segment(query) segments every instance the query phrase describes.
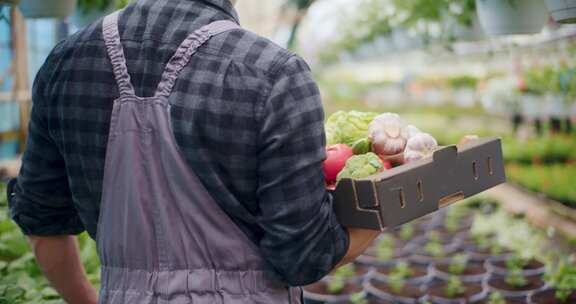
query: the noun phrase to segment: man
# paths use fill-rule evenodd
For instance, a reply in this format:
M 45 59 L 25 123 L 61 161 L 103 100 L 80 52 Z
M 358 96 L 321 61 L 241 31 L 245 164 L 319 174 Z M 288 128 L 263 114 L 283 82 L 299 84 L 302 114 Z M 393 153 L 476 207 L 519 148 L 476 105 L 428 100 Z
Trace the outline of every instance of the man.
M 322 108 L 318 90 L 304 61 L 267 40 L 239 28 L 236 13 L 230 0 L 138 0 L 120 12 L 92 25 L 57 45 L 39 72 L 33 88 L 33 103 L 27 146 L 19 178 L 11 182 L 8 189 L 12 217 L 28 235 L 41 270 L 68 303 L 97 303 L 97 295 L 87 280 L 80 262 L 74 235 L 86 230 L 96 242 L 103 269 L 99 303 L 301 303 L 301 289 L 288 286 L 302 286 L 316 281 L 338 266 L 351 261 L 364 250 L 377 235 L 373 230 L 345 229 L 338 224 L 332 210 L 332 197 L 325 191 L 322 163 L 325 156 Z

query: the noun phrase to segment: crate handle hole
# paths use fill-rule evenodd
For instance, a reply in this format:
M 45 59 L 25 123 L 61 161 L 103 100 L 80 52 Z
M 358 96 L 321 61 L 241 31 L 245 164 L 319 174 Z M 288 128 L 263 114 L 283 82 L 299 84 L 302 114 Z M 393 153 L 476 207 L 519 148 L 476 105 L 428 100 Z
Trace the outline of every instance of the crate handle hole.
M 423 184 L 423 183 L 420 179 L 417 183 L 417 190 L 418 200 L 419 202 L 423 202 L 424 201 Z
M 489 175 L 493 175 L 494 174 L 493 170 L 493 166 L 492 157 L 488 157 L 487 160 L 488 171 Z
M 403 208 L 407 207 L 406 206 L 406 202 L 405 195 L 403 189 L 400 189 L 399 192 L 400 207 Z
M 473 174 L 474 179 L 477 180 L 479 179 L 478 169 L 478 165 L 476 161 L 475 160 L 472 164 L 472 168 Z

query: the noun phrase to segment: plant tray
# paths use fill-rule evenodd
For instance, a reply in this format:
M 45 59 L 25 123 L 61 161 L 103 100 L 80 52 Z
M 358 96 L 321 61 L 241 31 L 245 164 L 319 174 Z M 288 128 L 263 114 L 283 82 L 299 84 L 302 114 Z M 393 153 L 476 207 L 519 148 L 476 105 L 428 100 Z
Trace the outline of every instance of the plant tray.
M 343 226 L 377 230 L 382 230 L 400 225 L 434 212 L 439 209 L 498 185 L 506 181 L 501 142 L 500 138 L 482 138 L 459 145 L 446 146 L 434 152 L 432 156 L 415 162 L 399 166 L 375 175 L 361 179 L 341 179 L 333 192 L 335 213 L 339 221 Z

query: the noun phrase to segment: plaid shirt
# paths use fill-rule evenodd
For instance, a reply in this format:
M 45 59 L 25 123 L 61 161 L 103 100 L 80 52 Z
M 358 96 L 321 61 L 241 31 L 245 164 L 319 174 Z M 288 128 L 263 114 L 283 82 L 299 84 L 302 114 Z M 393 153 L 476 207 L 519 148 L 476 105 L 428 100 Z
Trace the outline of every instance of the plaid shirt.
M 202 47 L 184 70 L 171 96 L 173 129 L 178 143 L 190 166 L 220 206 L 260 248 L 263 256 L 284 281 L 292 285 L 302 285 L 321 279 L 342 258 L 348 248 L 348 236 L 336 220 L 332 208 L 332 197 L 325 191 L 322 164 L 325 154 L 324 115 L 318 89 L 306 64 L 301 58 L 252 33 L 243 30 L 222 34 L 212 39 Z M 113 100 L 118 96 L 118 91 L 104 47 L 101 22 L 97 22 L 57 45 L 37 75 L 33 88 L 33 105 L 27 145 L 20 174 L 10 193 L 11 216 L 27 235 L 50 235 L 77 234 L 85 230 L 95 238 L 99 213 L 106 146 Z M 120 32 L 127 59 L 127 64 L 138 96 L 150 96 L 154 93 L 165 65 L 180 43 L 192 31 L 214 20 L 228 19 L 237 20 L 236 12 L 228 0 L 140 0 L 126 8 L 120 17 Z

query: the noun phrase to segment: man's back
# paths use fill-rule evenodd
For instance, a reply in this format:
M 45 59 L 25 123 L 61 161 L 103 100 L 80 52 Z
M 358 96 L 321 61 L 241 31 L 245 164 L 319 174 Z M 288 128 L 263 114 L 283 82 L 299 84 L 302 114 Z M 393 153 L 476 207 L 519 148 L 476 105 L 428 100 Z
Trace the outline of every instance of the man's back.
M 317 280 L 333 267 L 347 251 L 346 234 L 333 218 L 330 199 L 324 190 L 323 179 L 319 164 L 324 157 L 323 114 L 316 86 L 304 61 L 268 41 L 243 30 L 235 30 L 213 38 L 199 50 L 183 71 L 170 98 L 173 131 L 180 148 L 189 165 L 219 205 L 261 249 L 268 260 L 284 278 L 294 284 L 301 284 Z M 30 138 L 19 183 L 20 198 L 11 204 L 14 217 L 26 233 L 38 235 L 73 234 L 86 230 L 95 238 L 100 205 L 106 148 L 113 100 L 118 97 L 118 91 L 104 46 L 101 23 L 96 23 L 57 46 L 40 72 L 35 84 Z M 121 14 L 119 25 L 122 44 L 126 54 L 128 69 L 138 96 L 151 96 L 155 91 L 166 63 L 189 33 L 214 20 L 235 19 L 235 13 L 227 0 L 196 1 L 192 0 L 142 0 L 130 6 Z M 56 202 L 51 205 L 36 202 L 47 197 Z

